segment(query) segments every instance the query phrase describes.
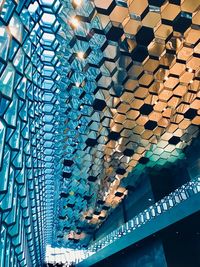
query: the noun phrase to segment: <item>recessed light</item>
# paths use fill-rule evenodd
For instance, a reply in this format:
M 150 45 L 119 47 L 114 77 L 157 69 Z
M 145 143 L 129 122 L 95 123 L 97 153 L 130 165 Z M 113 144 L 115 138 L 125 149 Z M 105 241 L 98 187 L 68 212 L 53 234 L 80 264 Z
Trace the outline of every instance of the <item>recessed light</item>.
M 77 57 L 80 59 L 84 59 L 84 53 L 80 51 L 80 52 L 77 53 Z
M 82 0 L 73 0 L 73 4 L 77 6 L 80 6 L 82 4 Z
M 74 18 L 71 18 L 70 22 L 74 28 L 77 28 L 79 26 L 79 22 L 78 19 Z
M 189 73 L 192 73 L 193 71 L 193 69 L 191 68 L 189 68 L 187 69 Z

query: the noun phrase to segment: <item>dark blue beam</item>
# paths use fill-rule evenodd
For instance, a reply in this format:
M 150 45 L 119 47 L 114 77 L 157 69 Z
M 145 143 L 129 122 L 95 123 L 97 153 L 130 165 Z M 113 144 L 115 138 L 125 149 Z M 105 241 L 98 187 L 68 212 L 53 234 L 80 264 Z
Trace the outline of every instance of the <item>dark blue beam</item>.
M 78 264 L 77 267 L 88 267 L 124 249 L 129 246 L 134 244 L 142 240 L 147 237 L 152 235 L 161 230 L 179 221 L 188 216 L 200 211 L 200 193 L 197 193 L 186 200 L 182 202 L 173 208 L 161 214 L 145 224 L 131 232 L 127 234 L 101 250 L 86 259 Z

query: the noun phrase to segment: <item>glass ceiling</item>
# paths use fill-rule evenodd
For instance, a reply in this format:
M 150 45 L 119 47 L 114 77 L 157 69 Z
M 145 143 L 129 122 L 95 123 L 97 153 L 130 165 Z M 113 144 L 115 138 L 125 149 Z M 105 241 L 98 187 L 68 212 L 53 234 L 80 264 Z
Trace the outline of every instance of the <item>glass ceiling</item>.
M 0 2 L 0 175 L 3 178 L 0 187 L 0 266 L 41 266 L 45 255 L 45 248 L 47 244 L 53 247 L 83 250 L 92 240 L 94 232 L 128 193 L 129 184 L 135 185 L 146 167 L 159 168 L 167 164 L 184 158 L 184 150 L 199 133 L 200 116 L 199 81 L 200 52 L 199 37 L 199 1 L 186 0 L 182 1 L 98 0 L 91 1 L 87 0 L 5 0 Z

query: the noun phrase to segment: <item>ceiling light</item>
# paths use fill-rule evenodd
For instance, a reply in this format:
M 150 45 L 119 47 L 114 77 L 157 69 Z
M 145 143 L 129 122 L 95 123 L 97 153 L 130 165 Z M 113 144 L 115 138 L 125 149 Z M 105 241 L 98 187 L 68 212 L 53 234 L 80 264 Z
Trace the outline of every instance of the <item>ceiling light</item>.
M 84 53 L 82 52 L 78 52 L 77 55 L 78 58 L 80 59 L 84 59 Z
M 82 4 L 82 0 L 73 0 L 73 4 L 77 5 L 75 6 L 80 6 Z
M 78 19 L 74 18 L 73 17 L 70 21 L 70 22 L 74 28 L 77 28 L 79 26 L 79 22 Z
M 191 68 L 189 68 L 187 69 L 189 73 L 192 73 L 193 71 L 193 69 Z

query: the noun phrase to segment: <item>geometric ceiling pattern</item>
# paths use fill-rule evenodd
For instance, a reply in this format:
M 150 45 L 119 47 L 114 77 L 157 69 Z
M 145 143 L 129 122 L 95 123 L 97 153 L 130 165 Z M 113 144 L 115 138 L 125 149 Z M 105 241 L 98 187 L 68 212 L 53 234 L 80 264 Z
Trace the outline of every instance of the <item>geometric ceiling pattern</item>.
M 143 170 L 147 167 L 159 168 L 168 162 L 173 162 L 184 157 L 184 150 L 199 133 L 200 117 L 200 44 L 199 40 L 200 6 L 199 0 L 142 0 L 29 0 L 0 0 L 0 180 L 0 219 L 0 266 L 41 266 L 44 256 L 44 248 L 47 243 L 56 246 L 75 248 L 88 245 L 94 232 L 128 193 L 130 186 L 137 182 Z
M 59 99 L 60 107 L 59 133 L 62 141 L 57 144 L 62 150 L 62 179 L 58 213 L 59 221 L 55 226 L 58 242 L 63 246 L 70 246 L 74 243 L 83 244 L 87 241 L 94 229 L 100 225 L 112 209 L 116 207 L 128 191 L 127 175 L 132 172 L 131 179 L 135 179 L 146 166 L 152 167 L 162 165 L 168 161 L 173 162 L 185 156 L 182 151 L 198 133 L 200 121 L 200 83 L 199 79 L 200 63 L 199 54 L 200 50 L 199 35 L 199 1 L 141 1 L 137 0 L 129 1 L 95 0 L 93 1 L 61 1 L 62 7 L 58 19 L 61 25 L 58 36 L 61 47 L 57 55 L 60 63 L 58 71 L 61 77 Z

